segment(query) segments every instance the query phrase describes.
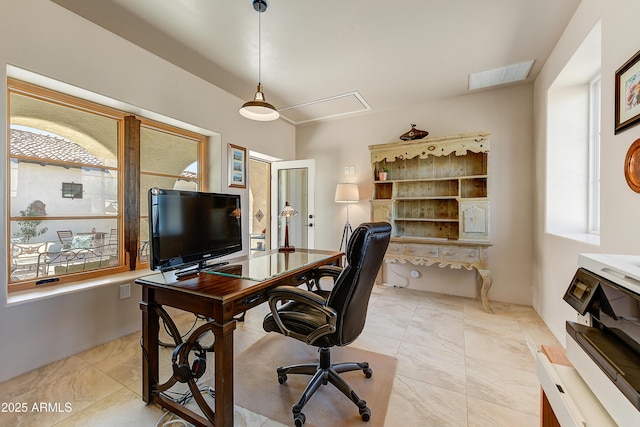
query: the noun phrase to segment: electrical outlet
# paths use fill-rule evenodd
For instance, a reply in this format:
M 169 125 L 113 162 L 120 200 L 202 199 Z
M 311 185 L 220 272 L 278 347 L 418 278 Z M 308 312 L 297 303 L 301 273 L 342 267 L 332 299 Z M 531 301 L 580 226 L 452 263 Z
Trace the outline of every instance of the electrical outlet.
M 120 299 L 125 299 L 130 297 L 131 295 L 131 293 L 130 284 L 122 284 L 124 285 L 120 285 Z
M 356 166 L 353 165 L 349 166 L 349 174 L 351 174 L 351 175 L 355 174 L 355 167 Z

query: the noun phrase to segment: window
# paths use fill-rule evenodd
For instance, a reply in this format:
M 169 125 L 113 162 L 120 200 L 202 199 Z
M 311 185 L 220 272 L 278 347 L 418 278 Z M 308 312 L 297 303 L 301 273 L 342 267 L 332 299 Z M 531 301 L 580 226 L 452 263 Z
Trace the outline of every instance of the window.
M 62 198 L 70 198 L 72 199 L 77 198 L 82 198 L 83 188 L 82 184 L 71 183 L 67 183 L 63 182 L 61 192 L 62 190 Z
M 601 107 L 601 78 L 599 74 L 591 83 L 590 88 L 590 105 L 589 114 L 590 124 L 589 147 L 589 164 L 588 213 L 588 232 L 594 234 L 599 234 L 600 230 L 600 137 L 601 115 L 600 111 Z
M 173 128 L 147 120 L 142 120 L 140 131 L 140 207 L 139 230 L 140 241 L 139 262 L 149 263 L 149 251 L 148 192 L 149 188 L 170 188 L 184 190 L 196 191 L 200 189 L 199 182 L 206 182 L 205 174 L 198 159 L 205 159 L 203 136 L 182 130 L 179 134 Z
M 548 91 L 546 165 L 546 232 L 592 244 L 599 244 L 600 164 L 600 142 L 601 100 L 600 96 L 601 42 L 601 25 L 599 21 L 583 41 L 554 82 Z
M 147 190 L 153 187 L 199 189 L 204 181 L 205 137 L 200 135 L 103 106 L 19 81 L 9 79 L 9 118 L 10 126 L 8 200 L 7 204 L 10 229 L 8 245 L 9 291 L 31 288 L 43 283 L 62 283 L 139 268 L 148 268 Z

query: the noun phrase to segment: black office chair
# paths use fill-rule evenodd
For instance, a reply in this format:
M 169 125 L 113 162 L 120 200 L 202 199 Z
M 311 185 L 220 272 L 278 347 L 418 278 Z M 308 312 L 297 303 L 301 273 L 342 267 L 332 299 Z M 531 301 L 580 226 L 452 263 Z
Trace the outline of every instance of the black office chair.
M 367 378 L 372 377 L 372 371 L 367 362 L 331 364 L 330 355 L 330 347 L 347 345 L 354 341 L 362 332 L 365 322 L 370 294 L 390 239 L 391 227 L 388 223 L 366 223 L 359 226 L 350 237 L 346 250 L 347 265 L 342 269 L 331 267 L 321 267 L 316 270 L 314 280 L 318 283 L 321 276 L 326 275 L 334 277 L 334 285 L 331 291 L 312 291 L 290 286 L 279 286 L 268 294 L 271 311 L 264 319 L 263 326 L 266 332 L 277 332 L 314 346 L 319 347 L 319 363 L 277 367 L 278 380 L 281 385 L 287 381 L 287 374 L 305 374 L 313 376 L 299 400 L 292 408 L 295 425 L 299 427 L 305 423 L 305 415 L 301 412 L 304 406 L 321 385 L 330 382 L 357 405 L 362 419 L 367 422 L 371 416 L 371 411 L 339 374 L 347 371 L 362 370 Z

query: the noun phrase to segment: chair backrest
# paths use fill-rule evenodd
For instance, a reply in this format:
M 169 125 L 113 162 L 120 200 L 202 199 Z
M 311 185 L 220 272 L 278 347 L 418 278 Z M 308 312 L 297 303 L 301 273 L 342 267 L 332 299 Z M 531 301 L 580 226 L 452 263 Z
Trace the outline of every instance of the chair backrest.
M 73 238 L 73 232 L 70 230 L 60 230 L 56 231 L 63 248 L 67 249 L 71 246 Z
M 11 244 L 12 248 L 12 254 L 16 257 L 33 255 L 38 256 L 39 254 L 47 252 L 51 246 L 52 246 L 53 242 L 45 241 L 46 242 L 28 243 L 18 243 L 14 242 Z
M 53 242 L 45 241 L 46 242 L 30 243 L 11 243 L 12 259 L 12 264 L 15 266 L 33 265 L 38 264 L 40 256 L 47 253 L 53 244 Z
M 346 251 L 347 264 L 338 277 L 328 298 L 327 305 L 333 308 L 338 314 L 336 333 L 332 334 L 331 338 L 335 345 L 347 345 L 358 337 L 362 331 L 365 323 L 370 295 L 377 275 L 382 263 L 390 239 L 391 227 L 388 223 L 379 222 L 377 223 L 363 223 L 354 231 L 349 240 Z

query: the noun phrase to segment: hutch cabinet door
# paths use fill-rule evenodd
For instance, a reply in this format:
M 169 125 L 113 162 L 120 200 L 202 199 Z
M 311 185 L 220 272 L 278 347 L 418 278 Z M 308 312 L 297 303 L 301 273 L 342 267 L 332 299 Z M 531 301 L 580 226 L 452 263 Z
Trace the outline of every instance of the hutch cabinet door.
M 460 239 L 464 240 L 485 241 L 489 240 L 489 201 L 460 201 Z

